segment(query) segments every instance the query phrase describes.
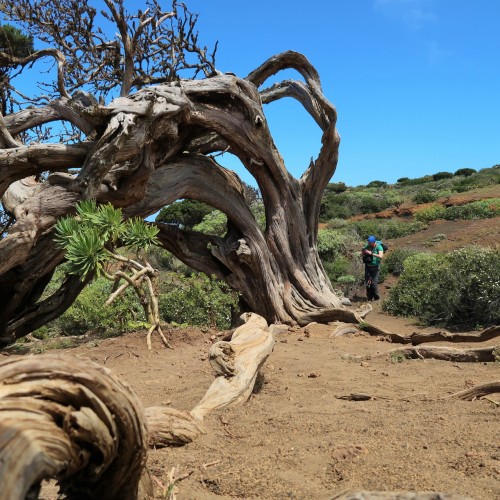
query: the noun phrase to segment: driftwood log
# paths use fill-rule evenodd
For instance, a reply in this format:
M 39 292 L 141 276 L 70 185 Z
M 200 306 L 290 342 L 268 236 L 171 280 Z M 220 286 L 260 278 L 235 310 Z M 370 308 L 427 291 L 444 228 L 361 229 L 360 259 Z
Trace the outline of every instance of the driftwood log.
M 42 479 L 56 478 L 62 493 L 72 498 L 136 499 L 145 463 L 147 447 L 147 432 L 141 403 L 130 389 L 107 369 L 91 362 L 67 356 L 44 355 L 33 357 L 11 357 L 0 364 L 0 472 L 1 498 L 12 500 L 23 500 L 29 495 L 36 498 Z
M 491 362 L 496 361 L 496 353 L 498 350 L 498 346 L 493 346 L 470 349 L 458 349 L 449 347 L 413 346 L 393 349 L 377 356 L 385 356 L 393 354 L 399 354 L 410 359 L 434 359 L 457 362 Z
M 470 401 L 484 397 L 490 394 L 496 393 L 500 393 L 500 381 L 496 381 L 488 383 L 482 384 L 462 391 L 456 392 L 442 399 L 450 399 L 455 398 Z
M 329 500 L 473 500 L 469 497 L 460 495 L 435 492 L 395 492 L 373 491 L 350 491 L 341 493 L 330 498 Z
M 166 407 L 150 407 L 146 409 L 146 415 L 150 445 L 157 447 L 172 445 L 181 445 L 191 442 L 204 431 L 203 420 L 210 412 L 230 405 L 241 404 L 248 400 L 252 392 L 259 370 L 274 348 L 274 336 L 269 330 L 265 319 L 253 313 L 246 313 L 241 316 L 245 323 L 234 331 L 230 342 L 221 341 L 214 344 L 209 352 L 209 360 L 216 374 L 216 378 L 200 402 L 189 412 L 182 412 Z

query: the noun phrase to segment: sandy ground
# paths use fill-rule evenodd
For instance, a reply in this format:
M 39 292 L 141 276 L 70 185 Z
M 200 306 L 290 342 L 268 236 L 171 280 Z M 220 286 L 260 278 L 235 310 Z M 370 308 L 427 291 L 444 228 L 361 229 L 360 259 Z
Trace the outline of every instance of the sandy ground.
M 177 483 L 178 499 L 284 498 L 322 499 L 345 490 L 429 490 L 460 494 L 487 500 L 500 498 L 500 407 L 485 399 L 472 402 L 439 399 L 470 386 L 500 379 L 500 363 L 455 363 L 431 360 L 398 360 L 384 354 L 394 345 L 365 336 L 330 338 L 331 326 L 315 325 L 308 328 L 293 328 L 277 336 L 275 349 L 263 369 L 264 383 L 245 405 L 220 411 L 207 419 L 207 435 L 184 447 L 154 450 L 149 453 L 148 467 L 156 479 L 156 498 L 164 498 L 160 484 L 167 485 L 171 468 L 178 467 L 179 475 L 190 473 L 189 477 Z M 167 405 L 188 411 L 201 399 L 214 377 L 205 356 L 215 333 L 192 329 L 172 332 L 173 350 L 164 349 L 156 339 L 152 353 L 147 351 L 144 333 L 137 333 L 118 338 L 88 342 L 78 347 L 61 351 L 64 355 L 86 357 L 105 365 L 123 377 L 139 395 L 145 405 Z M 374 311 L 367 317 L 368 321 L 401 333 L 410 333 L 419 329 L 410 323 Z M 355 402 L 337 398 L 351 393 L 364 393 L 374 396 L 372 400 Z M 44 498 L 54 498 L 54 488 L 45 489 Z M 373 356 L 369 361 L 360 361 L 357 356 Z

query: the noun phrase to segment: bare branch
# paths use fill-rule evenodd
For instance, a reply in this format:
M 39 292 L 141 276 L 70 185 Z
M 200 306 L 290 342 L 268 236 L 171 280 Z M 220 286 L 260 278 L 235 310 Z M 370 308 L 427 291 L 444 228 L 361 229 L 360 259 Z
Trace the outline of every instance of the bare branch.
M 57 85 L 60 96 L 70 98 L 66 90 L 64 80 L 65 75 L 64 71 L 66 63 L 66 59 L 64 55 L 61 51 L 54 49 L 44 49 L 35 52 L 23 58 L 16 57 L 2 52 L 0 52 L 0 65 L 7 66 L 15 66 L 19 65 L 23 67 L 37 60 L 47 56 L 54 58 L 57 64 L 57 74 L 58 76 L 57 81 Z

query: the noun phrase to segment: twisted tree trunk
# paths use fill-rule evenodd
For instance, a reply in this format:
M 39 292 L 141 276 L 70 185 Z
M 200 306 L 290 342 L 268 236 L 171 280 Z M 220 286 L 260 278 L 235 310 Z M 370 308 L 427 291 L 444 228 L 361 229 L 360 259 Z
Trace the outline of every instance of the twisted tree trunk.
M 0 243 L 0 301 L 0 344 L 7 344 L 64 311 L 79 292 L 78 286 L 68 295 L 66 283 L 50 299 L 50 309 L 39 307 L 38 301 L 54 270 L 64 257 L 52 245 L 51 230 L 58 217 L 71 213 L 79 199 L 92 198 L 124 208 L 127 216 L 147 216 L 178 199 L 189 198 L 204 202 L 224 212 L 228 218 L 227 236 L 220 238 L 191 232 L 167 225 L 160 225 L 160 240 L 165 247 L 194 269 L 216 275 L 240 292 L 245 306 L 272 322 L 292 323 L 318 309 L 342 308 L 340 301 L 334 294 L 316 251 L 317 224 L 322 193 L 337 165 L 339 140 L 336 128 L 336 111 L 323 95 L 318 74 L 304 56 L 294 52 L 287 52 L 272 58 L 244 79 L 228 74 L 200 80 L 182 81 L 145 88 L 132 95 L 120 97 L 105 107 L 79 93 L 72 97 L 64 96 L 41 109 L 25 110 L 5 118 L 0 137 L 6 149 L 0 150 L 0 192 L 4 208 L 15 217 L 15 222 Z M 271 136 L 263 111 L 263 105 L 284 97 L 292 97 L 300 101 L 322 130 L 322 145 L 318 158 L 311 162 L 299 180 L 289 174 Z M 15 134 L 58 119 L 64 119 L 86 133 L 92 133 L 92 139 L 70 146 L 47 144 L 20 145 L 10 140 Z M 225 150 L 237 156 L 258 183 L 265 207 L 266 227 L 263 231 L 255 220 L 245 199 L 243 184 L 235 173 L 218 165 L 210 154 Z M 285 68 L 297 69 L 306 82 L 285 81 L 259 92 L 259 87 L 272 75 Z M 50 175 L 43 183 L 24 180 L 29 176 L 49 171 Z M 76 174 L 66 173 L 69 168 L 78 169 Z
M 42 479 L 57 478 L 62 492 L 73 498 L 137 499 L 139 486 L 146 458 L 147 437 L 142 406 L 132 391 L 107 369 L 86 361 L 66 356 L 45 355 L 29 358 L 10 358 L 0 364 L 0 471 L 1 497 L 13 500 L 24 500 L 29 492 L 36 493 Z

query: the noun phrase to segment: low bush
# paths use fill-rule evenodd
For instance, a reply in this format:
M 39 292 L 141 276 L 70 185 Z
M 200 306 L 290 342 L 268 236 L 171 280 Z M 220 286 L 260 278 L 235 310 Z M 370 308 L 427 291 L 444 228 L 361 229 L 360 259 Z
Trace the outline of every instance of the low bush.
M 413 202 L 417 204 L 430 203 L 436 201 L 439 197 L 439 192 L 434 190 L 426 189 L 428 190 L 423 190 L 418 192 L 413 198 Z
M 70 308 L 62 315 L 47 326 L 49 330 L 64 335 L 79 335 L 90 332 L 112 335 L 134 330 L 137 322 L 145 321 L 143 310 L 132 290 L 128 289 L 125 294 L 109 306 L 104 305 L 113 287 L 113 283 L 104 278 L 98 278 L 86 286 Z
M 370 235 L 374 235 L 381 240 L 399 238 L 413 234 L 422 230 L 427 226 L 424 222 L 419 220 L 411 222 L 383 221 L 371 219 L 373 220 L 366 220 L 349 222 L 349 227 L 355 228 L 361 239 L 364 240 Z
M 447 207 L 437 204 L 421 209 L 415 213 L 415 220 L 422 222 L 428 222 L 439 219 L 452 220 L 467 220 L 493 218 L 500 216 L 500 198 L 491 198 L 493 199 L 481 200 L 462 205 Z
M 383 260 L 383 267 L 391 274 L 397 276 L 401 275 L 404 269 L 404 263 L 407 258 L 414 255 L 418 253 L 416 249 L 402 248 L 395 248 L 387 252 Z
M 456 176 L 463 176 L 467 177 L 472 175 L 476 173 L 476 170 L 472 168 L 461 168 L 463 169 L 459 169 L 453 174 Z
M 444 218 L 446 212 L 446 208 L 439 204 L 435 204 L 428 207 L 423 208 L 417 211 L 414 215 L 414 217 L 417 221 L 425 223 L 435 220 Z
M 453 174 L 449 172 L 440 172 L 433 174 L 432 177 L 434 181 L 437 181 L 445 179 L 449 179 L 453 177 Z
M 447 207 L 444 218 L 448 220 L 460 219 L 462 220 L 483 219 L 496 217 L 500 216 L 500 198 L 496 198 L 494 199 L 482 200 L 459 206 Z
M 169 282 L 163 282 L 162 288 L 159 299 L 159 307 L 162 320 L 195 326 L 208 326 L 226 329 L 230 327 L 233 309 L 238 307 L 239 296 L 225 283 L 201 273 L 195 273 L 189 277 L 181 276 L 171 276 Z
M 424 324 L 457 329 L 471 329 L 500 323 L 500 268 L 498 264 L 500 257 L 500 249 L 489 249 L 472 247 L 454 251 L 447 254 L 417 254 L 404 259 L 404 269 L 396 286 L 391 289 L 389 299 L 382 305 L 386 311 L 392 314 L 416 317 Z

